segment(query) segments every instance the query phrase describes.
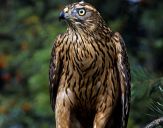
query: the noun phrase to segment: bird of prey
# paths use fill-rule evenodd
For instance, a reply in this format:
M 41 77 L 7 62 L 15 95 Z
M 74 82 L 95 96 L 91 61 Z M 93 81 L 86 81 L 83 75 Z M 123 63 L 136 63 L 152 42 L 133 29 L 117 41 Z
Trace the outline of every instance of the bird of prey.
M 130 102 L 130 72 L 126 50 L 125 44 L 121 36 L 118 32 L 114 32 L 108 27 L 98 11 L 93 6 L 88 3 L 82 1 L 75 3 L 66 6 L 60 14 L 60 20 L 64 20 L 68 26 L 66 32 L 57 36 L 52 49 L 51 56 L 49 73 L 50 89 L 50 99 L 52 108 L 55 112 L 56 128 L 126 128 L 128 119 Z

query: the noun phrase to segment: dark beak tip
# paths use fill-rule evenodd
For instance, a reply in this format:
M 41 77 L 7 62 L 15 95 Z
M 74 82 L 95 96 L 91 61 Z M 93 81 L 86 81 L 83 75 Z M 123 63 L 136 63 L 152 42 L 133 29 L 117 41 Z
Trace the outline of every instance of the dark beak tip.
M 65 16 L 63 11 L 62 11 L 59 16 L 59 21 L 60 21 L 66 18 L 65 17 Z

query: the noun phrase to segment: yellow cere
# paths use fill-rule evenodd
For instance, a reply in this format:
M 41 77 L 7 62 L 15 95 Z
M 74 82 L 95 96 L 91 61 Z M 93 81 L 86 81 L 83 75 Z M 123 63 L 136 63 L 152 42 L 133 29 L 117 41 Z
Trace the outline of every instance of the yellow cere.
M 68 8 L 67 6 L 65 9 L 64 7 L 64 12 L 67 13 L 69 9 Z

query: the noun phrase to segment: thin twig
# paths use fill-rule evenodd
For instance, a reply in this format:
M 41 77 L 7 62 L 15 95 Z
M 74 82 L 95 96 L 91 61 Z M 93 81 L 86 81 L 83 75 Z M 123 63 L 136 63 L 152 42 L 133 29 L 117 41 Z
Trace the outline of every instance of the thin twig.
M 161 117 L 153 121 L 152 122 L 145 126 L 145 128 L 155 128 L 157 126 L 162 125 L 163 127 L 163 117 Z

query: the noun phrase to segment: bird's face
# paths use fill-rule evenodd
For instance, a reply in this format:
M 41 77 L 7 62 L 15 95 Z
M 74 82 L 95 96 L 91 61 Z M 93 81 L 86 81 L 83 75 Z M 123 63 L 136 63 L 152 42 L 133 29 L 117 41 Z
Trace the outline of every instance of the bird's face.
M 100 23 L 100 22 L 102 19 L 99 13 L 94 7 L 89 4 L 82 1 L 83 2 L 74 3 L 66 6 L 60 14 L 59 19 L 61 20 L 65 20 L 71 27 L 76 28 L 86 28 L 91 30 L 91 31 L 95 29 L 97 25 L 98 27 Z

